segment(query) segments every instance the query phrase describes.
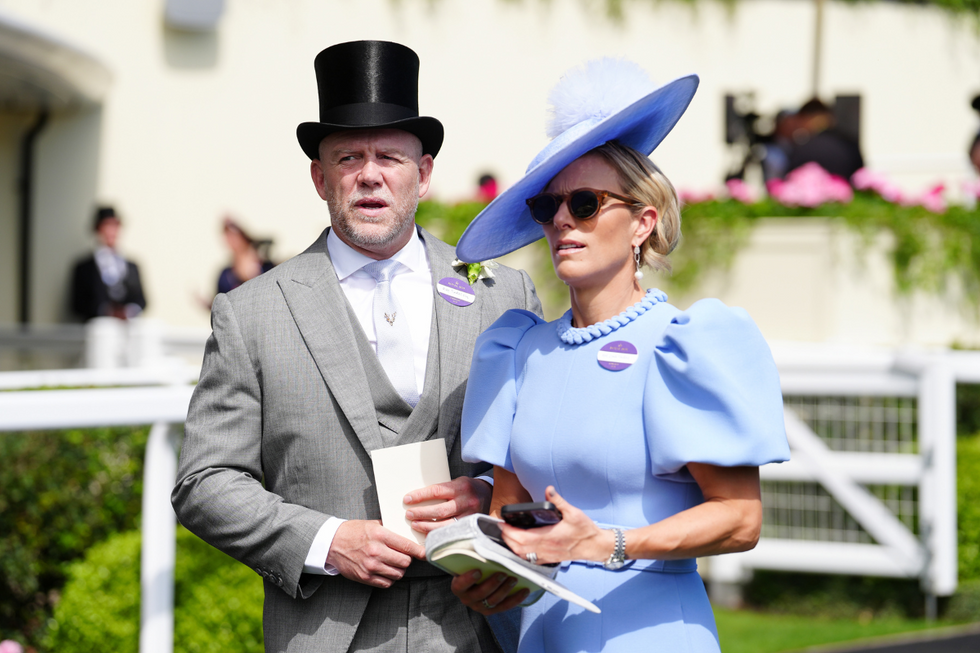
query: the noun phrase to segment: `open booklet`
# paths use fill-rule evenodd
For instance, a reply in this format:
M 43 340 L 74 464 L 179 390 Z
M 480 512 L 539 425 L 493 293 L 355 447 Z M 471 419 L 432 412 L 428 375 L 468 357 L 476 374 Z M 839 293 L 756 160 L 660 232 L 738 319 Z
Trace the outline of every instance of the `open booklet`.
M 530 563 L 512 552 L 503 541 L 499 525 L 502 521 L 485 515 L 473 514 L 429 533 L 426 539 L 426 557 L 430 563 L 454 575 L 478 569 L 482 572 L 481 581 L 497 571 L 519 579 L 511 594 L 525 588 L 530 589 L 530 594 L 521 605 L 530 605 L 539 599 L 546 591 L 595 613 L 600 613 L 599 608 L 554 580 L 558 570 L 558 565 L 540 565 Z

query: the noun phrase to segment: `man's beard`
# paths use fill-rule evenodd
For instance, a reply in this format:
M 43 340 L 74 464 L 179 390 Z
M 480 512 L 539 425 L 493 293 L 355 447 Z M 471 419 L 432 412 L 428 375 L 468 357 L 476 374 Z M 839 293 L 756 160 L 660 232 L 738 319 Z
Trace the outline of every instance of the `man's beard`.
M 327 202 L 331 218 L 331 225 L 344 235 L 351 244 L 368 250 L 383 249 L 395 242 L 404 232 L 409 224 L 413 224 L 418 205 L 418 185 L 405 200 L 399 202 L 389 201 L 390 197 L 381 197 L 388 205 L 387 215 L 375 218 L 365 216 L 357 210 L 356 203 L 368 195 L 355 197 L 344 203 L 332 196 Z M 368 229 L 368 225 L 384 227 L 381 229 Z M 373 193 L 368 196 L 379 197 L 378 193 Z

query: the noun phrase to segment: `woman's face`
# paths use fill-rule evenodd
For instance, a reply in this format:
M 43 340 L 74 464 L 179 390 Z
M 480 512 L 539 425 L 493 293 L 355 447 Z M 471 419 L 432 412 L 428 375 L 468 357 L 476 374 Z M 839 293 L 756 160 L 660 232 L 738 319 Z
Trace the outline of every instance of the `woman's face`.
M 634 243 L 639 244 L 644 238 L 641 230 L 648 232 L 653 228 L 644 229 L 641 219 L 635 219 L 627 204 L 608 196 L 595 217 L 585 220 L 577 220 L 570 215 L 566 202 L 562 203 L 552 222 L 543 226 L 557 276 L 572 288 L 603 287 L 618 278 L 631 284 L 635 267 L 632 250 Z M 553 179 L 544 191 L 562 194 L 581 188 L 610 191 L 625 196 L 615 171 L 604 159 L 595 155 L 586 155 L 572 162 Z
M 224 226 L 224 235 L 229 249 L 234 253 L 239 254 L 249 249 L 250 244 L 242 232 L 235 228 L 230 226 Z

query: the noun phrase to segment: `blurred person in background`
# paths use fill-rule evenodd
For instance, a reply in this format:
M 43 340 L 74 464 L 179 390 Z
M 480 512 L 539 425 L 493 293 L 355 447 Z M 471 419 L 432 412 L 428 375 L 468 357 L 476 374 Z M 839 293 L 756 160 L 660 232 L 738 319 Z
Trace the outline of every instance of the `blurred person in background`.
M 487 173 L 480 176 L 478 183 L 478 187 L 476 197 L 477 201 L 489 204 L 498 194 L 498 185 L 497 181 L 493 175 Z
M 980 132 L 978 132 L 971 143 L 968 152 L 969 157 L 975 171 L 980 175 Z
M 765 181 L 776 178 L 783 178 L 788 171 L 789 165 L 789 155 L 793 145 L 793 133 L 796 128 L 797 114 L 791 110 L 782 108 L 776 115 L 774 119 L 774 126 L 771 140 L 763 144 L 765 155 L 762 160 L 762 168 Z
M 217 293 L 225 293 L 229 292 L 243 283 L 273 268 L 275 264 L 271 262 L 261 250 L 266 249 L 272 242 L 268 240 L 258 241 L 245 232 L 243 228 L 230 217 L 226 216 L 223 221 L 223 233 L 225 241 L 232 256 L 231 265 L 223 269 L 218 278 Z
M 147 307 L 137 264 L 126 259 L 118 252 L 117 246 L 122 222 L 112 206 L 100 206 L 95 212 L 93 228 L 98 244 L 94 252 L 77 263 L 73 271 L 71 291 L 71 307 L 73 312 L 86 321 L 96 317 L 108 316 L 126 320 L 138 315 Z
M 805 103 L 797 113 L 793 125 L 792 138 L 793 142 L 789 154 L 787 173 L 809 162 L 815 162 L 828 172 L 849 181 L 854 172 L 863 167 L 864 163 L 858 144 L 836 128 L 835 120 L 831 109 L 818 98 L 813 98 Z
M 970 160 L 975 170 L 980 175 L 980 130 L 974 137 L 968 150 Z M 972 108 L 980 114 L 980 95 L 976 95 L 973 99 L 971 103 Z

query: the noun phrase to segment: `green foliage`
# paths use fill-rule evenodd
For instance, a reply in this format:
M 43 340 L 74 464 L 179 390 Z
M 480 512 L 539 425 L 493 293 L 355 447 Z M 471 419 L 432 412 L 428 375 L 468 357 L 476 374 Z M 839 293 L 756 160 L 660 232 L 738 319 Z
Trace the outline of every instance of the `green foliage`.
M 980 0 L 893 0 L 902 4 L 925 5 L 934 5 L 955 14 L 967 14 L 980 15 Z M 625 0 L 603 0 L 606 15 L 614 20 L 619 21 L 625 18 L 625 5 L 630 4 Z M 734 10 L 737 6 L 736 0 L 714 0 Z M 693 7 L 698 4 L 698 0 L 675 0 Z M 868 3 L 873 0 L 843 0 L 851 4 Z M 660 4 L 664 0 L 641 0 L 647 4 Z M 632 0 L 632 4 L 636 4 L 639 0 Z
M 957 434 L 961 436 L 980 433 L 980 384 L 956 384 L 956 414 Z M 980 475 L 980 466 L 976 471 Z
M 212 547 L 185 529 L 178 529 L 175 580 L 175 653 L 202 653 L 214 651 L 237 651 L 243 653 L 263 653 L 262 613 L 264 592 L 262 579 L 252 570 L 225 554 Z
M 672 272 L 670 278 L 671 285 L 679 290 L 689 290 L 698 283 L 708 271 L 727 269 L 732 263 L 737 253 L 746 243 L 756 220 L 767 212 L 758 205 L 746 205 L 733 201 L 713 201 L 684 205 L 682 212 L 682 239 L 676 250 L 671 254 Z
M 745 610 L 733 611 L 715 608 L 715 616 L 722 650 L 726 653 L 781 653 L 785 651 L 800 651 L 812 647 L 925 629 L 930 626 L 923 620 L 908 620 L 895 617 L 869 620 L 860 614 L 853 614 L 839 618 L 818 617 L 786 614 L 759 613 Z
M 956 13 L 963 13 L 980 14 L 980 0 L 896 0 L 904 4 L 909 4 L 924 5 L 931 4 Z
M 980 622 L 980 578 L 960 583 L 956 593 L 951 599 L 945 616 L 952 621 L 969 622 Z
M 617 23 L 623 22 L 627 16 L 626 11 L 627 5 L 636 4 L 661 5 L 665 0 L 586 0 L 586 6 L 600 8 L 609 19 Z M 934 5 L 955 14 L 967 14 L 980 15 L 980 0 L 893 0 L 898 3 L 920 5 Z M 717 3 L 727 7 L 734 11 L 738 4 L 737 0 L 713 0 Z M 694 8 L 706 0 L 674 0 Z M 851 4 L 868 3 L 874 0 L 843 0 Z M 430 6 L 435 6 L 439 0 L 426 0 Z M 501 0 L 501 2 L 518 3 L 522 0 Z M 390 0 L 397 5 L 401 0 Z M 552 1 L 550 0 L 538 0 L 539 3 Z
M 883 233 L 890 235 L 893 241 L 890 252 L 897 289 L 902 293 L 920 290 L 937 294 L 946 293 L 950 279 L 956 279 L 970 303 L 980 307 L 980 211 L 952 205 L 944 214 L 935 214 L 919 206 L 901 206 L 886 201 L 874 194 L 857 192 L 852 202 L 845 204 L 826 204 L 816 208 L 786 207 L 770 199 L 747 205 L 731 200 L 701 202 L 686 205 L 682 212 L 683 241 L 675 254 L 672 284 L 680 290 L 690 289 L 709 270 L 725 269 L 746 241 L 752 227 L 760 217 L 822 217 L 837 218 L 863 236 L 866 242 Z
M 177 555 L 175 575 L 175 620 L 174 635 L 175 653 L 192 653 L 218 651 L 263 652 L 262 623 L 263 583 L 257 574 L 228 556 L 211 547 L 181 527 L 177 534 Z M 71 565 L 62 600 L 56 609 L 46 648 L 59 653 L 103 653 L 107 651 L 134 651 L 138 648 L 140 609 L 139 561 L 140 557 L 140 533 L 134 531 L 115 535 L 90 550 L 84 560 Z
M 957 438 L 957 488 L 958 502 L 959 576 L 961 581 L 972 580 L 980 581 L 980 434 Z
M 48 635 L 47 650 L 65 652 L 138 651 L 140 616 L 140 534 L 137 530 L 113 535 L 104 542 L 89 549 L 84 559 L 69 566 L 67 583 L 55 611 Z
M 905 294 L 918 290 L 941 295 L 947 292 L 950 282 L 955 279 L 967 299 L 975 308 L 980 307 L 980 210 L 969 210 L 960 206 L 951 206 L 944 214 L 935 214 L 920 206 L 902 206 L 888 202 L 873 193 L 857 192 L 852 202 L 845 204 L 833 203 L 814 208 L 784 206 L 769 198 L 749 205 L 732 200 L 714 200 L 684 205 L 682 213 L 682 243 L 672 255 L 673 271 L 669 285 L 681 292 L 690 290 L 710 272 L 727 269 L 746 242 L 758 219 L 771 217 L 804 218 L 819 217 L 837 219 L 861 235 L 867 244 L 883 232 L 891 237 L 890 253 L 897 291 Z M 431 201 L 419 203 L 417 222 L 451 244 L 455 244 L 466 227 L 485 205 L 476 201 L 452 205 Z M 547 282 L 550 261 L 546 261 L 532 275 Z
M 480 202 L 466 202 L 455 204 L 448 204 L 427 200 L 419 203 L 416 215 L 416 222 L 449 244 L 455 245 L 467 226 L 486 205 Z
M 744 589 L 744 598 L 748 605 L 772 613 L 802 615 L 831 619 L 847 619 L 859 615 L 864 621 L 915 618 L 923 617 L 924 601 L 918 579 L 899 579 L 821 574 L 791 573 L 757 570 Z
M 466 202 L 453 205 L 445 204 L 435 201 L 424 201 L 419 203 L 416 215 L 416 222 L 449 244 L 455 245 L 467 226 L 486 205 L 479 202 Z M 568 288 L 554 275 L 549 248 L 543 239 L 529 246 L 537 249 L 533 259 L 535 263 L 532 270 L 527 270 L 534 283 L 538 296 L 543 302 L 546 319 L 555 319 L 568 308 Z
M 65 577 L 65 564 L 81 557 L 86 549 L 115 532 L 136 527 L 141 504 L 143 456 L 149 429 L 139 427 L 17 433 L 0 433 L 0 549 L 0 631 L 7 636 L 18 631 L 22 642 L 33 645 L 38 641 Z

